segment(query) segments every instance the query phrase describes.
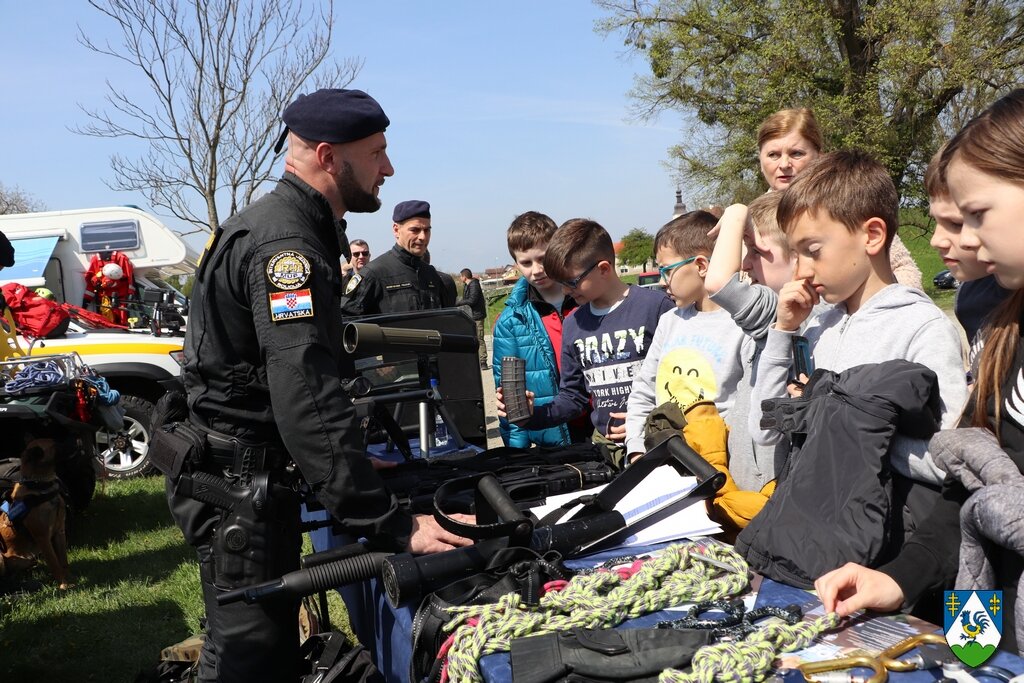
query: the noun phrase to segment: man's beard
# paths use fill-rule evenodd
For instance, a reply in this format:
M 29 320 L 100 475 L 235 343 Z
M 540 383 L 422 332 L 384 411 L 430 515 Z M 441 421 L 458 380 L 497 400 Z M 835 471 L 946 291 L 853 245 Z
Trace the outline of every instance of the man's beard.
M 353 169 L 350 163 L 346 161 L 343 165 L 340 175 L 335 176 L 335 181 L 347 212 L 362 213 L 369 213 L 376 212 L 381 206 L 381 202 L 371 191 L 367 192 L 360 187 L 355 177 Z

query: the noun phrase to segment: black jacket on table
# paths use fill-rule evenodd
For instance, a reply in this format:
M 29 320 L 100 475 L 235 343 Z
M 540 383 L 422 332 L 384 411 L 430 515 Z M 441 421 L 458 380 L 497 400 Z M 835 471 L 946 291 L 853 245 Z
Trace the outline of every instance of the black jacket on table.
M 922 365 L 900 359 L 859 366 L 837 373 L 821 369 L 814 372 L 801 398 L 764 400 L 762 428 L 773 427 L 785 432 L 793 446 L 775 491 L 763 509 L 737 537 L 735 548 L 755 570 L 775 580 L 808 589 L 819 576 L 850 561 L 874 567 L 892 556 L 891 532 L 898 510 L 893 501 L 893 473 L 887 455 L 892 437 L 898 432 L 926 440 L 938 429 L 940 412 L 938 384 L 935 373 Z
M 454 298 L 448 292 L 435 268 L 396 244 L 390 251 L 372 260 L 357 274 L 352 277 L 345 290 L 341 305 L 342 312 L 347 316 L 357 316 L 434 309 L 454 306 Z
M 484 320 L 486 316 L 486 302 L 482 291 L 482 287 L 479 279 L 475 278 L 471 278 L 465 285 L 462 299 L 458 299 L 455 303 L 456 306 L 468 306 L 472 312 L 471 317 L 474 321 L 480 320 Z
M 912 605 L 927 592 L 952 589 L 956 578 L 961 537 L 960 510 L 969 495 L 964 486 L 951 476 L 944 482 L 941 499 L 935 504 L 929 517 L 907 542 L 897 557 L 878 569 L 893 578 L 903 591 L 906 605 Z M 1023 339 L 1018 345 L 1016 356 L 1001 387 L 1002 403 L 1000 428 L 1000 446 L 1024 474 L 1024 347 Z M 1000 585 L 991 588 L 1004 590 L 1004 605 L 1010 606 L 1016 603 L 1018 578 L 1024 565 L 1021 556 L 1005 550 L 996 569 Z M 1000 645 L 1000 649 L 1014 649 L 1022 644 L 1016 643 L 1013 611 L 1012 607 L 1004 610 L 1003 636 Z M 972 395 L 965 409 L 960 425 L 971 426 L 974 404 Z M 994 399 L 990 397 L 987 412 L 990 422 L 995 419 Z
M 273 191 L 226 221 L 201 266 L 194 293 L 185 346 L 184 380 L 192 419 L 201 426 L 249 440 L 272 443 L 287 450 L 326 509 L 352 531 L 398 549 L 406 545 L 411 529 L 411 518 L 399 506 L 365 456 L 353 405 L 340 380 L 354 376 L 351 359 L 342 350 L 341 290 L 339 262 L 344 221 L 336 221 L 325 197 L 297 177 L 287 172 Z

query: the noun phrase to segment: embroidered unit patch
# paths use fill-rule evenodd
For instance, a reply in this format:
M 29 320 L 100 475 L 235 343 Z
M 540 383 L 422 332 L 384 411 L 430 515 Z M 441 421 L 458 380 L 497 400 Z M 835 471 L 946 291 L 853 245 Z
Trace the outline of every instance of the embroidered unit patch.
M 297 318 L 310 317 L 314 315 L 312 298 L 310 289 L 305 289 L 294 291 L 269 293 L 271 317 L 272 322 L 278 322 Z
M 311 272 L 310 263 L 303 255 L 293 251 L 282 251 L 271 257 L 267 264 L 266 271 L 270 282 L 279 289 L 286 290 L 296 290 L 306 283 Z
M 348 295 L 355 291 L 362 279 L 362 275 L 354 274 L 348 283 L 343 294 Z

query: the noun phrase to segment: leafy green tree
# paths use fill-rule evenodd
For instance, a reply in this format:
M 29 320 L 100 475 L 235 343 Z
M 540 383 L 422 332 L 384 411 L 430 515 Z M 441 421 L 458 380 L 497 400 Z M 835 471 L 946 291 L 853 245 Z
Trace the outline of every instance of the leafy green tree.
M 644 118 L 665 110 L 681 110 L 687 120 L 684 141 L 670 151 L 684 178 L 706 189 L 709 200 L 747 199 L 764 189 L 756 158 L 756 130 L 763 119 L 778 109 L 797 106 L 813 107 L 829 148 L 856 146 L 867 149 L 886 164 L 895 183 L 904 195 L 921 197 L 923 169 L 940 143 L 1009 87 L 1019 82 L 1024 56 L 1024 14 L 1017 0 L 761 0 L 594 0 L 610 15 L 599 23 L 599 30 L 623 36 L 626 47 L 646 55 L 651 73 L 639 77 L 633 93 L 637 113 Z
M 634 228 L 622 239 L 623 247 L 617 256 L 620 263 L 631 266 L 639 266 L 646 269 L 648 263 L 653 259 L 654 237 L 641 228 Z

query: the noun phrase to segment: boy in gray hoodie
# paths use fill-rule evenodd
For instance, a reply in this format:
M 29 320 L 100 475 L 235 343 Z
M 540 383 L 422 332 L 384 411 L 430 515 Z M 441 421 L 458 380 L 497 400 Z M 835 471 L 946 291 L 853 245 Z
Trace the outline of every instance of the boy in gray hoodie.
M 814 367 L 838 372 L 860 365 L 898 359 L 920 363 L 937 373 L 940 392 L 943 429 L 955 426 L 967 397 L 962 345 L 954 324 L 922 291 L 895 283 L 889 263 L 889 249 L 898 225 L 898 194 L 885 168 L 864 152 L 852 150 L 826 154 L 810 164 L 785 193 L 778 209 L 778 219 L 796 256 L 795 278 L 780 290 L 776 322 L 768 334 L 756 371 L 751 408 L 751 425 L 759 425 L 761 400 L 786 396 L 791 362 L 791 339 L 821 300 L 835 305 L 807 323 L 804 334 L 810 342 Z M 933 462 L 925 441 L 897 434 L 889 451 L 893 468 L 904 476 L 932 485 L 940 485 L 945 475 Z M 775 442 L 782 434 L 757 430 L 752 435 L 759 444 Z M 788 392 L 798 394 L 800 389 L 791 385 Z

